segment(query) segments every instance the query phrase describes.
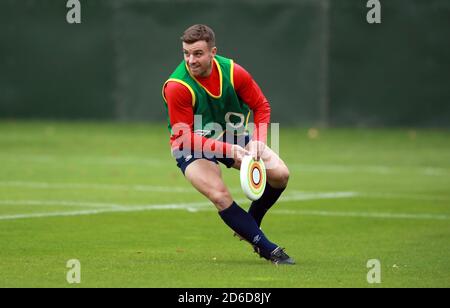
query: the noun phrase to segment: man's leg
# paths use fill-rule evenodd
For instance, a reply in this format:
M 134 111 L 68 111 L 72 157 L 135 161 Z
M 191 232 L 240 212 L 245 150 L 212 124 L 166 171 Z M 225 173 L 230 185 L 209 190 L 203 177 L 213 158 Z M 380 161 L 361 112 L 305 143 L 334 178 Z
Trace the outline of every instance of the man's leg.
M 276 153 L 266 146 L 262 158 L 266 166 L 268 166 L 267 173 L 267 179 L 266 188 L 262 197 L 258 200 L 253 202 L 250 207 L 249 212 L 255 220 L 258 226 L 260 226 L 264 216 L 267 212 L 276 202 L 287 187 L 289 179 L 289 170 L 284 162 L 279 157 Z M 241 162 L 236 162 L 233 168 L 240 169 Z
M 271 253 L 277 249 L 277 245 L 269 241 L 259 227 L 252 216 L 235 203 L 223 181 L 221 171 L 219 166 L 213 162 L 204 159 L 200 159 L 193 162 L 186 168 L 185 175 L 187 179 L 197 190 L 208 198 L 217 208 L 222 219 L 231 229 L 251 243 L 259 249 L 260 255 L 267 259 L 271 259 Z

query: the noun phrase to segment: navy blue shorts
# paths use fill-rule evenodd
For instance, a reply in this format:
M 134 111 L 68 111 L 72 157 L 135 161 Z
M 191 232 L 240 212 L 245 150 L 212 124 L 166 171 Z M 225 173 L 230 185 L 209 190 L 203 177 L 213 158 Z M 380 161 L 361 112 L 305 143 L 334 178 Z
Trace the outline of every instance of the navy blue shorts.
M 176 158 L 177 166 L 182 172 L 184 175 L 188 166 L 195 161 L 199 159 L 205 159 L 212 162 L 218 164 L 219 162 L 223 164 L 228 168 L 231 168 L 235 164 L 235 160 L 231 158 L 226 158 L 208 157 L 203 153 L 194 153 L 193 151 L 185 153 L 181 153 L 183 151 L 175 150 L 173 154 Z M 251 139 L 249 135 L 243 136 L 236 136 L 233 144 L 245 145 L 245 146 L 249 143 Z

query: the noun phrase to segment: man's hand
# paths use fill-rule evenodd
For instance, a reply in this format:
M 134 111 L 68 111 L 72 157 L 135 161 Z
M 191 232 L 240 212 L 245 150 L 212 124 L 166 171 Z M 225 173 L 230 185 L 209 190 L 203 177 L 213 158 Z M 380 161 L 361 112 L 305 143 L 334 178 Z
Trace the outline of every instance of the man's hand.
M 243 158 L 247 155 L 251 155 L 251 153 L 238 145 L 232 145 L 231 150 L 232 155 L 234 160 L 238 162 L 242 162 Z
M 263 142 L 259 141 L 250 141 L 250 142 L 247 146 L 248 150 L 254 159 L 255 160 L 259 161 L 261 159 L 264 152 L 266 148 L 266 146 Z

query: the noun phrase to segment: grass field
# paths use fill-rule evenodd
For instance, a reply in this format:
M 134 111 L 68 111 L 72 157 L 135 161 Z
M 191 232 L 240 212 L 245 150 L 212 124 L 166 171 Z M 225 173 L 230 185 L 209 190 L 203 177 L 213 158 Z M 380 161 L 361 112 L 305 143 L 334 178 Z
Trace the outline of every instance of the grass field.
M 281 155 L 291 169 L 291 182 L 283 198 L 267 215 L 262 226 L 271 240 L 287 248 L 287 252 L 299 262 L 295 267 L 274 266 L 253 254 L 249 245 L 235 239 L 210 204 L 189 186 L 170 157 L 167 132 L 163 124 L 156 126 L 138 124 L 17 122 L 0 122 L 0 287 L 342 287 L 450 287 L 450 132 L 429 130 L 339 129 L 321 130 L 317 138 L 309 138 L 305 128 L 281 129 Z M 239 188 L 238 172 L 224 169 L 224 176 L 235 197 L 245 209 L 249 206 Z M 69 285 L 66 280 L 68 259 L 78 259 L 81 264 L 81 285 Z M 368 259 L 378 259 L 381 263 L 381 284 L 367 284 Z

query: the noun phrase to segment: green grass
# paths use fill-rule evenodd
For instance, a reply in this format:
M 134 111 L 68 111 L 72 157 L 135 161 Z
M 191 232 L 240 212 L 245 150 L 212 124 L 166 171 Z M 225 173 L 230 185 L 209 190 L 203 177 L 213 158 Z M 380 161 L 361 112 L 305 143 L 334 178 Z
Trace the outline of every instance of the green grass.
M 263 229 L 270 239 L 286 248 L 288 253 L 298 261 L 298 265 L 290 267 L 277 267 L 257 257 L 248 245 L 233 238 L 232 233 L 223 223 L 211 205 L 197 205 L 197 212 L 184 209 L 166 210 L 148 210 L 153 205 L 201 203 L 207 201 L 188 185 L 170 156 L 167 133 L 163 125 L 91 123 L 13 122 L 0 122 L 0 287 L 351 287 L 450 287 L 450 136 L 449 131 L 395 129 L 337 129 L 321 130 L 318 138 L 310 139 L 305 128 L 284 128 L 281 132 L 280 150 L 291 171 L 291 181 L 284 200 L 275 206 L 264 220 Z M 66 261 L 77 258 L 81 263 L 81 285 L 69 285 L 66 280 Z M 378 285 L 367 284 L 368 259 L 380 259 L 382 283 Z M 224 178 L 232 189 L 235 199 L 245 199 L 239 188 L 238 173 L 234 170 L 224 170 Z M 323 193 L 351 193 L 346 198 L 341 198 Z M 250 205 L 248 201 L 240 203 L 245 209 Z M 140 210 L 135 206 L 147 206 Z

